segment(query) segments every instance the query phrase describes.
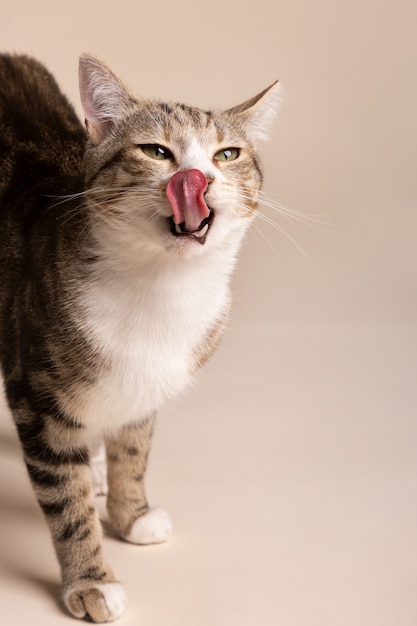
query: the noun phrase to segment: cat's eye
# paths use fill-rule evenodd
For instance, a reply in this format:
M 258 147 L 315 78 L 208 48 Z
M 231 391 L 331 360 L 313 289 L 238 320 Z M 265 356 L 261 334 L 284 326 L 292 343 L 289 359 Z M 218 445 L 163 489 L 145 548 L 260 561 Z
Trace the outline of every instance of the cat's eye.
M 142 150 L 146 156 L 156 160 L 160 160 L 173 159 L 173 155 L 171 151 L 165 147 L 157 144 L 143 144 L 139 146 Z
M 214 155 L 214 160 L 219 161 L 232 161 L 236 160 L 239 156 L 241 151 L 237 148 L 227 148 L 221 150 Z

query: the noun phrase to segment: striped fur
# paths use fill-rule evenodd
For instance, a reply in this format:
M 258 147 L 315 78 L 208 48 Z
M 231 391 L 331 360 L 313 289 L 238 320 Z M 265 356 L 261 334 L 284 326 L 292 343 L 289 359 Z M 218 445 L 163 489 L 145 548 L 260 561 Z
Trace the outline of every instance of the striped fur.
M 143 481 L 151 443 L 154 415 L 164 402 L 187 387 L 196 371 L 214 351 L 223 332 L 230 306 L 229 284 L 240 243 L 255 212 L 262 175 L 254 144 L 269 120 L 277 92 L 275 85 L 243 105 L 227 111 L 205 111 L 184 105 L 141 100 L 132 95 L 122 82 L 98 59 L 84 54 L 80 64 L 80 84 L 87 134 L 46 68 L 28 57 L 0 55 L 0 340 L 1 364 L 9 404 L 15 420 L 31 482 L 50 529 L 62 574 L 64 603 L 73 616 L 99 622 L 115 620 L 124 610 L 126 595 L 103 558 L 100 523 L 95 507 L 89 467 L 91 451 L 99 436 L 105 439 L 107 454 L 109 519 L 118 535 L 136 544 L 164 541 L 172 531 L 169 519 L 163 509 L 149 509 Z M 204 197 L 214 216 L 204 245 L 189 236 L 175 236 L 170 225 L 172 210 L 164 190 L 175 171 L 198 168 L 210 181 Z M 170 159 L 152 160 L 139 146 L 156 143 L 170 151 Z M 230 163 L 216 160 L 215 154 L 230 147 L 238 149 L 238 158 Z

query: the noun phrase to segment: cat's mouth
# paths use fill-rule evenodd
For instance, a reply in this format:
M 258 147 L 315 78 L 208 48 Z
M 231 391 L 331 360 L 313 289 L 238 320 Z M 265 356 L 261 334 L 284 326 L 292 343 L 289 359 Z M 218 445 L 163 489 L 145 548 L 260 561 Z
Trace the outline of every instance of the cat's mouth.
M 169 218 L 171 228 L 171 232 L 174 236 L 179 237 L 187 237 L 193 239 L 197 241 L 201 244 L 204 244 L 214 219 L 214 211 L 210 209 L 210 212 L 208 216 L 202 220 L 198 228 L 192 231 L 187 231 L 185 222 L 178 224 L 174 221 L 174 217 Z
M 179 171 L 172 175 L 166 188 L 166 194 L 171 206 L 173 213 L 171 219 L 171 231 L 174 236 L 179 237 L 187 237 L 196 240 L 201 244 L 205 243 L 208 232 L 212 224 L 214 217 L 214 213 L 207 204 L 205 197 L 209 182 L 205 175 L 199 169 L 191 169 Z

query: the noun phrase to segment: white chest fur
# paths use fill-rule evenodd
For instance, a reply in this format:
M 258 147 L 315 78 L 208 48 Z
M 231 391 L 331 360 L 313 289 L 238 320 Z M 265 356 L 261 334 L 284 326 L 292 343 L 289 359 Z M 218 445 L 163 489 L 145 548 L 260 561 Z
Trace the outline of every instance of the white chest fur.
M 210 257 L 187 262 L 177 261 L 169 265 L 142 269 L 141 273 L 123 275 L 112 273 L 104 265 L 97 279 L 82 296 L 82 306 L 87 312 L 86 329 L 99 353 L 104 356 L 106 366 L 97 383 L 90 389 L 80 408 L 79 419 L 93 432 L 119 427 L 124 423 L 142 419 L 159 409 L 166 399 L 181 392 L 192 380 L 195 351 L 208 332 L 223 314 L 229 298 L 229 277 L 232 267 L 229 259 Z

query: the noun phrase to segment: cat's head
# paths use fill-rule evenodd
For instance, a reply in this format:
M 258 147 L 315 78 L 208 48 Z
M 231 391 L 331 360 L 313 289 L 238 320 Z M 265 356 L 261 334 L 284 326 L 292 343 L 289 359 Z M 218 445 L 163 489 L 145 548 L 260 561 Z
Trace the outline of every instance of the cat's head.
M 227 111 L 208 111 L 180 104 L 146 100 L 135 97 L 116 75 L 98 58 L 85 54 L 80 59 L 80 88 L 89 139 L 85 159 L 89 204 L 101 222 L 110 228 L 123 247 L 137 249 L 145 247 L 158 253 L 187 257 L 227 246 L 236 248 L 255 213 L 258 193 L 262 183 L 262 172 L 255 148 L 257 140 L 265 138 L 270 124 L 275 114 L 279 91 L 277 82 L 246 102 Z

